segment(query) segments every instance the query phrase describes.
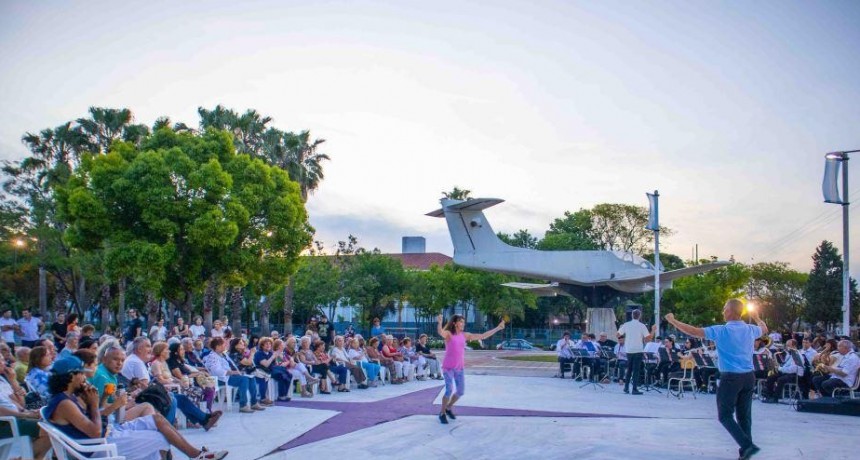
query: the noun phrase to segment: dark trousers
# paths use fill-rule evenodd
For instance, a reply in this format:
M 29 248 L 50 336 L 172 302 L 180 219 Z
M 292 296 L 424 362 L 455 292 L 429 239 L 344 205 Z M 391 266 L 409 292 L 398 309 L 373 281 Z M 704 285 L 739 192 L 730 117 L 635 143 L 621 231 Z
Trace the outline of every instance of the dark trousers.
M 565 370 L 568 366 L 571 370 L 572 378 L 575 376 L 572 365 L 576 360 L 573 358 L 562 357 L 560 355 L 557 359 L 559 363 L 559 370 L 561 378 L 565 378 L 564 377 Z
M 644 353 L 631 353 L 627 352 L 627 368 L 624 383 L 624 389 L 628 390 L 628 385 L 632 384 L 633 391 L 637 391 L 637 387 L 639 382 L 639 375 Z
M 664 384 L 668 382 L 669 373 L 674 372 L 680 370 L 680 364 L 676 361 L 661 361 L 658 365 L 656 370 L 656 374 L 660 376 Z
M 747 448 L 753 444 L 751 432 L 752 418 L 751 420 L 752 397 L 755 387 L 756 378 L 753 372 L 743 373 L 734 373 L 722 372 L 716 397 L 719 421 L 734 439 L 742 450 Z
M 788 374 L 778 373 L 768 377 L 765 384 L 766 390 L 765 392 L 768 397 L 778 399 L 782 397 L 784 386 L 789 383 L 794 383 L 797 378 L 795 374 Z
M 27 340 L 22 340 L 22 346 L 29 347 L 27 348 L 32 348 L 39 345 L 42 340 L 40 339 L 39 339 L 31 341 Z
M 820 376 L 813 377 L 813 383 L 817 391 L 823 396 L 832 397 L 833 393 L 836 388 L 846 388 L 849 386 L 844 382 L 836 377 Z

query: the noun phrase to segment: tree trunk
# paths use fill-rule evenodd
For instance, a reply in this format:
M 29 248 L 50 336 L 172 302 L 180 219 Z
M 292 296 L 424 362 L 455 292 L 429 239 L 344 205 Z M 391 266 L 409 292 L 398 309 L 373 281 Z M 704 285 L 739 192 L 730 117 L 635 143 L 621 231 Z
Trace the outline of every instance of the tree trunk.
M 185 321 L 186 325 L 190 325 L 194 324 L 192 320 L 193 304 L 193 293 L 187 291 L 185 301 L 181 309 L 181 315 Z
M 102 286 L 101 293 L 99 303 L 101 315 L 101 330 L 104 331 L 106 327 L 110 326 L 110 303 L 111 299 L 110 290 L 110 284 L 106 283 Z
M 217 319 L 223 319 L 225 316 L 225 309 L 227 301 L 227 297 L 230 289 L 226 287 L 222 290 L 218 290 L 218 314 Z M 224 323 L 225 328 L 229 324 Z
M 150 327 L 157 322 L 160 308 L 159 302 L 154 293 L 150 291 L 145 293 L 145 310 L 147 314 L 147 319 L 146 328 L 143 332 L 147 332 L 149 327 Z
M 242 288 L 237 286 L 232 288 L 231 303 L 231 327 L 235 337 L 241 337 L 242 319 L 243 307 Z
M 284 287 L 284 331 L 285 335 L 291 334 L 293 330 L 293 310 L 294 282 L 294 277 L 290 277 L 288 284 Z
M 77 309 L 79 316 L 81 316 L 80 321 L 82 324 L 84 321 L 84 312 L 88 307 L 87 303 L 86 288 L 86 281 L 85 277 L 82 272 L 78 281 L 75 291 L 75 301 Z
M 175 311 L 175 304 L 172 302 L 168 302 L 168 314 L 165 323 L 166 323 L 166 327 L 170 328 L 174 325 Z
M 125 306 L 126 296 L 126 278 L 123 277 L 118 280 L 118 306 L 117 317 L 118 327 L 120 331 L 121 331 L 125 324 L 126 320 L 126 310 Z
M 269 317 L 271 309 L 271 296 L 267 295 L 261 306 L 260 316 L 260 320 L 261 336 L 266 336 L 270 335 L 270 328 Z
M 63 285 L 62 281 L 58 280 L 58 281 L 55 285 L 55 292 L 54 303 L 55 309 L 53 319 L 56 320 L 58 314 L 66 312 L 67 291 Z
M 203 299 L 203 315 L 204 325 L 207 330 L 211 330 L 213 319 L 213 310 L 216 300 L 218 288 L 218 284 L 214 276 L 212 276 L 207 280 Z
M 43 318 L 47 318 L 48 313 L 47 308 L 47 274 L 44 266 L 39 266 L 39 280 L 38 284 L 39 288 L 39 292 L 38 296 L 39 300 L 39 312 Z

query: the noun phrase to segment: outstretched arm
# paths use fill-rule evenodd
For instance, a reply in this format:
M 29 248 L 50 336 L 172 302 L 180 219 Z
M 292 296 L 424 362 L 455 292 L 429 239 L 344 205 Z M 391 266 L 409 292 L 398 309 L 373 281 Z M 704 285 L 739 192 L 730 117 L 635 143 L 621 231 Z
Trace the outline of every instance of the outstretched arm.
M 699 328 L 682 322 L 675 319 L 673 313 L 670 313 L 665 316 L 666 320 L 680 331 L 690 336 L 698 338 L 704 338 L 705 334 L 703 328 Z
M 483 340 L 488 338 L 505 328 L 505 323 L 503 319 L 497 327 L 482 334 L 465 333 L 465 338 L 468 340 Z
M 443 329 L 443 317 L 441 314 L 437 316 L 437 331 L 438 335 L 442 337 L 446 341 L 450 338 L 450 334 L 447 330 Z

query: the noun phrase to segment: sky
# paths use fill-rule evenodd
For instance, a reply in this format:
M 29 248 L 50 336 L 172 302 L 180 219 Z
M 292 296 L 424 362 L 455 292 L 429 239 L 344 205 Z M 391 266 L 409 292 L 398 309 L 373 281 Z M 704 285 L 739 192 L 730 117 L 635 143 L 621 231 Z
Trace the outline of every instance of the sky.
M 701 257 L 735 258 L 739 262 L 785 261 L 797 270 L 809 271 L 814 248 L 826 238 L 842 249 L 841 208 L 823 203 L 821 184 L 826 151 L 860 149 L 860 1 L 743 1 L 533 1 L 237 1 L 140 2 L 3 0 L 0 4 L 0 160 L 16 160 L 28 155 L 20 136 L 84 116 L 90 106 L 131 108 L 137 122 L 150 125 L 160 115 L 196 126 L 198 108 L 220 104 L 242 111 L 250 107 L 274 119 L 273 126 L 290 131 L 311 130 L 312 137 L 324 139 L 325 179 L 306 205 L 317 237 L 329 247 L 353 233 L 364 247 L 399 253 L 402 236 L 425 236 L 429 252 L 453 253 L 444 221 L 423 215 L 437 208 L 441 193 L 458 186 L 472 191 L 472 196 L 507 200 L 486 212 L 494 230 L 512 233 L 523 228 L 540 237 L 562 213 L 609 202 L 647 206 L 646 192 L 660 190 L 660 221 L 675 233 L 661 239 L 661 250 L 689 259 L 696 244 Z M 860 243 L 860 214 L 851 208 L 853 254 Z M 850 199 L 860 198 L 860 185 L 850 186 Z M 860 273 L 860 256 L 851 262 L 852 273 Z M 860 169 L 848 167 L 858 184 Z

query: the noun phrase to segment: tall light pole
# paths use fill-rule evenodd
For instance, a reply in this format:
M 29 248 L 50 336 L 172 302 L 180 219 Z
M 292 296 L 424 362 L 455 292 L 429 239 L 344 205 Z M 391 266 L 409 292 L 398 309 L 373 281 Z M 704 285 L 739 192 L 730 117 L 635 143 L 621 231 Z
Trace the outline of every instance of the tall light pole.
M 656 334 L 660 335 L 660 275 L 659 246 L 659 194 L 656 189 L 653 194 L 645 193 L 649 200 L 650 208 L 649 222 L 645 228 L 653 231 L 655 243 L 654 262 L 654 275 L 655 303 L 654 310 L 655 318 Z
M 825 155 L 826 160 L 824 181 L 822 186 L 825 202 L 842 205 L 843 218 L 843 303 L 842 307 L 843 317 L 843 335 L 850 336 L 850 302 L 849 237 L 849 209 L 850 203 L 848 199 L 848 167 L 849 153 L 856 153 L 860 150 L 831 152 Z M 841 166 L 842 172 L 842 197 L 839 196 L 837 175 Z

